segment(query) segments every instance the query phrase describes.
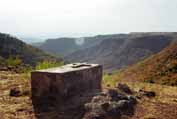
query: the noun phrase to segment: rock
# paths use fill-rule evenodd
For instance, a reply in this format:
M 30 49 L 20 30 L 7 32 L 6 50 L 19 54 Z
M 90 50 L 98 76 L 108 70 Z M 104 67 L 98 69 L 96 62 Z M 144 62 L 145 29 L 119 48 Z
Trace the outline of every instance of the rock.
M 117 86 L 118 89 L 123 92 L 129 94 L 133 94 L 133 93 L 127 84 L 124 84 L 118 83 Z
M 131 95 L 126 95 L 122 93 L 115 89 L 108 89 L 105 95 L 101 96 L 101 95 L 94 96 L 91 102 L 86 104 L 85 105 L 86 112 L 87 116 L 83 116 L 85 117 L 82 119 L 107 119 L 107 117 L 113 119 L 117 119 L 121 117 L 122 115 L 126 115 L 128 116 L 133 114 L 134 112 L 134 108 L 137 102 L 135 97 Z
M 117 102 L 117 108 L 119 108 L 119 110 L 123 110 L 122 111 L 126 109 L 127 109 L 128 106 L 130 106 L 132 105 L 129 105 L 129 101 L 127 100 L 119 100 L 121 101 Z
M 110 105 L 108 102 L 104 102 L 106 103 L 101 104 L 101 108 L 105 111 L 107 111 Z
M 127 98 L 124 94 L 115 89 L 109 89 L 107 93 L 109 94 L 107 94 L 111 99 L 113 101 L 126 100 Z
M 20 87 L 16 87 L 11 89 L 10 90 L 10 94 L 9 95 L 11 96 L 18 97 L 22 95 L 22 88 Z
M 120 105 L 116 102 L 110 102 L 110 105 L 108 110 L 107 111 L 108 116 L 111 117 L 120 117 L 121 113 L 120 112 Z
M 0 71 L 8 71 L 8 68 L 5 66 L 0 66 Z
M 99 115 L 91 114 L 93 115 L 88 115 L 88 117 L 84 117 L 83 119 L 105 119 L 105 116 L 103 115 Z
M 129 100 L 122 100 L 118 102 L 119 108 L 121 115 L 125 115 L 129 116 L 133 115 L 134 111 L 135 104 L 131 103 L 131 101 Z
M 139 96 L 141 97 L 145 96 L 151 98 L 151 97 L 155 97 L 156 95 L 157 94 L 153 91 L 151 91 L 139 90 Z
M 92 108 L 92 104 L 90 103 L 86 103 L 84 106 L 86 111 L 90 111 Z
M 97 95 L 103 96 L 107 96 L 106 92 L 102 92 Z
M 113 97 L 111 98 L 117 97 L 118 93 L 117 90 L 113 89 L 109 89 L 107 93 L 109 97 Z
M 92 98 L 92 102 L 95 103 L 102 102 L 100 101 L 105 100 L 103 98 L 105 97 L 103 96 L 95 96 Z
M 10 72 L 13 68 L 13 66 L 8 66 L 7 68 Z
M 137 103 L 137 101 L 135 97 L 130 95 L 128 96 L 127 97 L 131 105 L 133 105 Z

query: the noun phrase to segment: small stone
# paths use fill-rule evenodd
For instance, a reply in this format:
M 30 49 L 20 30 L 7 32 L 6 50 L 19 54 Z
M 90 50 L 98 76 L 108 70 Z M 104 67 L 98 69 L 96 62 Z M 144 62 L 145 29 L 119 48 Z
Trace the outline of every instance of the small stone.
M 106 96 L 108 95 L 104 92 L 99 93 L 100 96 Z
M 84 106 L 86 111 L 90 111 L 92 108 L 92 104 L 90 103 L 86 103 Z
M 133 96 L 130 95 L 126 97 L 128 98 L 128 99 L 131 104 L 136 104 L 137 102 L 136 98 Z
M 22 91 L 21 87 L 16 87 L 11 89 L 10 90 L 10 94 L 9 95 L 11 96 L 18 97 L 22 95 Z
M 94 96 L 92 99 L 93 104 L 94 103 L 97 103 L 103 100 L 104 97 L 102 96 Z
M 118 89 L 123 92 L 129 94 L 133 94 L 133 93 L 127 84 L 124 84 L 118 83 L 117 86 Z
M 150 98 L 151 97 L 155 97 L 156 95 L 157 94 L 153 91 L 148 91 L 140 90 L 139 93 L 140 96 L 145 96 Z
M 117 90 L 113 89 L 109 89 L 107 93 L 108 93 L 108 96 L 113 97 L 111 98 L 117 97 L 118 93 Z
M 110 102 L 110 105 L 108 111 L 107 109 L 107 114 L 111 117 L 119 117 L 121 115 L 120 110 L 120 105 L 116 102 Z
M 108 110 L 109 106 L 110 106 L 108 102 L 104 102 L 106 103 L 101 104 L 102 109 L 106 111 Z
M 118 106 L 120 109 L 124 109 L 128 107 L 129 105 L 129 101 L 127 100 L 120 100 L 117 104 L 118 104 Z
M 106 118 L 102 115 L 93 115 L 88 118 L 90 119 L 104 119 Z

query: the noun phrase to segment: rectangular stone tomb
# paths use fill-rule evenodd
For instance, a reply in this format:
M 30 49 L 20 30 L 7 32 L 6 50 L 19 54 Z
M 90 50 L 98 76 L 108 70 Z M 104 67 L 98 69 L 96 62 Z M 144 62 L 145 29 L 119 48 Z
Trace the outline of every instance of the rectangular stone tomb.
M 73 64 L 69 64 L 61 67 L 35 71 L 31 73 L 32 100 L 35 107 L 42 107 L 46 109 L 47 107 L 54 106 L 62 108 L 62 105 L 66 107 L 68 107 L 65 105 L 69 104 L 71 106 L 77 105 L 76 103 L 84 104 L 84 103 L 88 101 L 89 98 L 84 98 L 91 94 L 100 92 L 101 91 L 102 71 L 102 66 L 97 64 L 77 63 Z

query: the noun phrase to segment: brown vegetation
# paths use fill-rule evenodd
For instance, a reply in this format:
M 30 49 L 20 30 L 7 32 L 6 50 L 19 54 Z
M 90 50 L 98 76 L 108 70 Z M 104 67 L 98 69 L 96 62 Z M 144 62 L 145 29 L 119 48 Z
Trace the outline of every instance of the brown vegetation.
M 134 81 L 138 81 L 150 83 L 156 83 L 166 85 L 177 86 L 177 42 L 173 42 L 172 44 L 159 53 L 152 56 L 147 59 L 127 68 L 127 69 L 121 71 L 117 74 L 113 76 L 115 80 L 119 80 Z

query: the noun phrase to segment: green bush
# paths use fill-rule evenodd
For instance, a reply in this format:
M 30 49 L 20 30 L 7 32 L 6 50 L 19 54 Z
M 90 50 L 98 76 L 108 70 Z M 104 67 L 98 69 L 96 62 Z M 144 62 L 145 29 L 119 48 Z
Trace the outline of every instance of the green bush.
M 22 64 L 22 60 L 17 56 L 13 57 L 14 56 L 10 56 L 6 61 L 8 66 L 16 66 Z
M 107 74 L 104 74 L 103 79 L 103 84 L 107 86 L 114 87 L 116 86 L 117 80 L 113 79 L 111 75 Z
M 37 70 L 45 69 L 49 68 L 58 67 L 64 65 L 64 63 L 62 62 L 58 62 L 46 61 L 42 61 L 44 62 L 39 62 L 35 68 Z

